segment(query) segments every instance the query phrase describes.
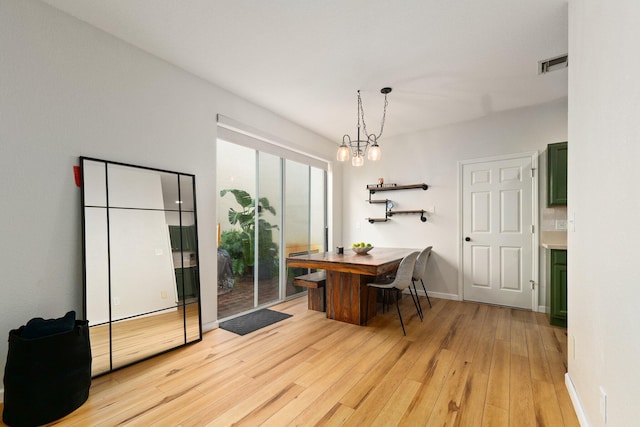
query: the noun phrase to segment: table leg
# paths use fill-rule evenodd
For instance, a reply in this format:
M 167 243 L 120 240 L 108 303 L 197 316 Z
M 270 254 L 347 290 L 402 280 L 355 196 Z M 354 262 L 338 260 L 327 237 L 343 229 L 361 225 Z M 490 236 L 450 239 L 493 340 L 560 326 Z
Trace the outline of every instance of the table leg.
M 327 318 L 359 325 L 366 325 L 368 319 L 370 319 L 376 315 L 375 292 L 367 292 L 367 283 L 371 282 L 376 278 L 373 276 L 363 275 L 352 273 L 345 273 L 327 270 L 326 294 Z

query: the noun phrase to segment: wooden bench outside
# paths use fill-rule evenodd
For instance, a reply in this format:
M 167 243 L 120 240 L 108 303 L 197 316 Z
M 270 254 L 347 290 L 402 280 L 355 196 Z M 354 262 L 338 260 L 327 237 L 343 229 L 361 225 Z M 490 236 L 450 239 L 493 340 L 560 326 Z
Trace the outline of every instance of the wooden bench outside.
M 326 311 L 326 271 L 319 271 L 317 272 L 311 273 L 295 277 L 294 282 L 295 285 L 308 288 L 308 308 L 311 310 L 322 311 L 322 312 Z

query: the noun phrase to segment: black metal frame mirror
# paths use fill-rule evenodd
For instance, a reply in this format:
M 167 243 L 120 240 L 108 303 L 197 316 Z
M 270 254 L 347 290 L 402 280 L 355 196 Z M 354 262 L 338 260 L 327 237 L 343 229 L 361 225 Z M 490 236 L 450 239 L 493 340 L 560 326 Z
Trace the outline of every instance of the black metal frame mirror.
M 89 323 L 93 359 L 92 375 L 97 376 L 202 339 L 195 189 L 195 175 L 162 170 L 91 158 L 80 157 L 82 192 L 84 303 L 84 314 Z

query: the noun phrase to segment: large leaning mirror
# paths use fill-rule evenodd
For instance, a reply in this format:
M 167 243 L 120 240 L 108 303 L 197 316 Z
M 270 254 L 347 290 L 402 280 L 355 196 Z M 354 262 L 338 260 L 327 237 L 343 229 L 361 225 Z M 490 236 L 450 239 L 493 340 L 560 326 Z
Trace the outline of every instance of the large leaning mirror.
M 96 376 L 201 339 L 200 298 L 195 191 L 195 177 L 189 174 L 153 169 L 96 159 L 80 157 L 84 247 L 84 314 L 89 323 L 93 359 L 92 374 Z

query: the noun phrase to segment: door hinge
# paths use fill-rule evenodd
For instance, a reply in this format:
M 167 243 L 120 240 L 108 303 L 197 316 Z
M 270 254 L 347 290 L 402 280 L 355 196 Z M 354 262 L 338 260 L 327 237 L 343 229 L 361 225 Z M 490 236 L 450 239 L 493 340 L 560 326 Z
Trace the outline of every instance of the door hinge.
M 530 280 L 531 288 L 533 290 L 535 290 L 535 282 L 534 280 Z
M 534 225 L 531 225 L 531 232 L 532 234 L 535 233 L 534 229 Z
M 531 169 L 531 178 L 534 178 L 535 176 L 535 168 L 531 168 L 530 171 Z

